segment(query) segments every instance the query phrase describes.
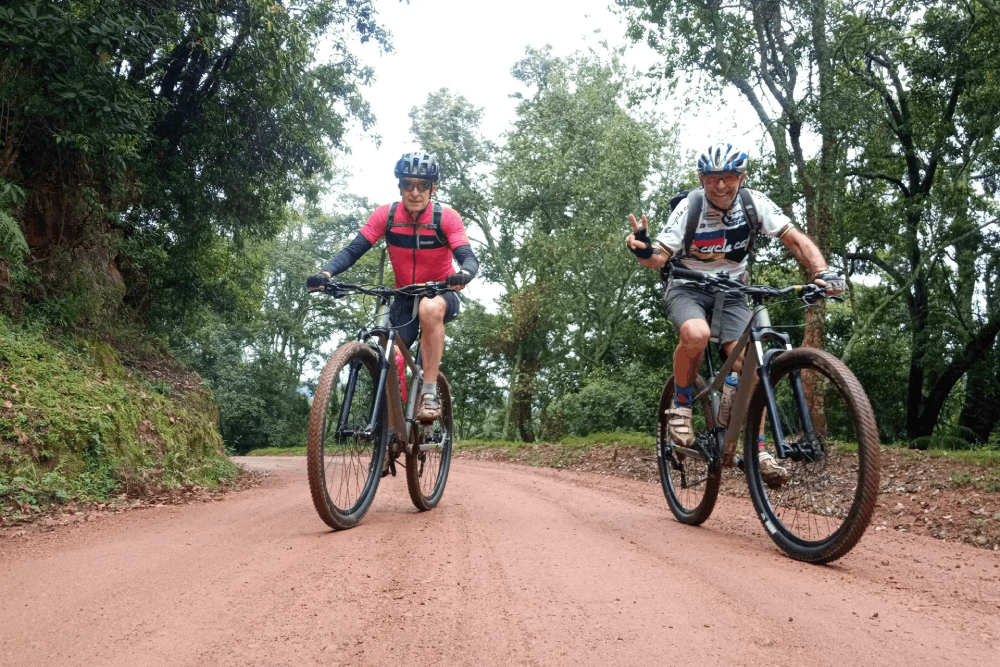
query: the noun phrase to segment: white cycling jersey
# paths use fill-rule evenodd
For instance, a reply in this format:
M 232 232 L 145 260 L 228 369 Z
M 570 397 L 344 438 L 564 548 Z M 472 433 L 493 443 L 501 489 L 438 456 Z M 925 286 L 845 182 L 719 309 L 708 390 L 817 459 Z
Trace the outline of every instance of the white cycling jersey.
M 738 196 L 732 208 L 726 214 L 709 204 L 702 189 L 702 211 L 689 254 L 679 260 L 681 266 L 686 269 L 713 273 L 726 272 L 731 279 L 739 280 L 746 270 L 748 262 L 748 247 L 752 231 Z M 762 232 L 776 238 L 784 236 L 793 226 L 791 219 L 765 195 L 755 190 L 748 190 L 752 197 L 761 225 Z M 672 212 L 665 227 L 657 237 L 656 242 L 676 255 L 680 253 L 687 225 L 689 200 L 685 197 Z

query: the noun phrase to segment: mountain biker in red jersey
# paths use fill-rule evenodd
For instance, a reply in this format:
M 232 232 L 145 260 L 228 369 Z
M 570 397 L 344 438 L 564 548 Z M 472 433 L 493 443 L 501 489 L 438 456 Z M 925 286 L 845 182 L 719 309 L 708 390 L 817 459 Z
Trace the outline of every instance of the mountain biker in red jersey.
M 440 173 L 435 157 L 423 151 L 406 152 L 397 162 L 394 170 L 402 201 L 376 209 L 351 243 L 335 255 L 321 272 L 308 278 L 307 285 L 310 291 L 322 291 L 332 277 L 348 269 L 381 238 L 385 236 L 397 287 L 426 282 L 445 282 L 459 291 L 474 278 L 479 268 L 478 261 L 470 246 L 464 225 L 458 212 L 430 200 L 436 191 Z M 439 367 L 444 348 L 445 324 L 458 317 L 461 302 L 457 292 L 447 292 L 440 296 L 421 299 L 419 306 L 419 326 L 422 331 L 421 341 L 423 377 L 417 419 L 421 421 L 434 421 L 440 417 L 440 402 L 436 386 Z M 414 297 L 395 296 L 391 306 L 390 319 L 404 345 L 411 346 L 417 334 L 418 323 L 411 319 Z M 452 256 L 459 264 L 459 271 L 454 270 Z
M 659 271 L 672 259 L 685 269 L 714 274 L 727 273 L 731 279 L 744 281 L 754 229 L 741 201 L 740 191 L 746 181 L 747 153 L 731 144 L 720 142 L 698 155 L 697 168 L 701 188 L 693 192 L 696 201 L 701 198 L 700 218 L 689 248 L 683 248 L 691 198 L 681 202 L 673 211 L 654 244 L 648 236 L 646 215 L 638 222 L 633 214 L 628 217 L 634 232 L 626 237 L 626 244 L 643 266 Z M 692 388 L 712 330 L 706 318 L 715 303 L 712 291 L 689 281 L 670 278 L 664 298 L 667 315 L 678 330 L 680 341 L 674 352 L 673 363 L 676 391 L 673 405 L 667 412 L 667 432 L 678 445 L 690 446 L 693 440 L 692 415 Z M 750 202 L 755 209 L 758 231 L 778 238 L 810 272 L 815 283 L 826 288 L 827 295 L 837 295 L 845 290 L 845 279 L 831 270 L 817 246 L 806 234 L 795 228 L 790 219 L 762 193 L 750 190 Z M 728 294 L 724 304 L 720 341 L 727 355 L 731 351 L 748 324 L 752 313 L 746 301 L 738 295 Z M 763 479 L 768 483 L 781 484 L 788 480 L 788 472 L 761 446 L 759 457 Z M 738 359 L 733 369 L 739 372 L 742 359 Z

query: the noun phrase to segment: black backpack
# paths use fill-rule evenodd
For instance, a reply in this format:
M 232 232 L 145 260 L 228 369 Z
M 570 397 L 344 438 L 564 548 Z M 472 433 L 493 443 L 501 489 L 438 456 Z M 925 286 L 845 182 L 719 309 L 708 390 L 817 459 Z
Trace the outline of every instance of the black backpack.
M 414 235 L 396 233 L 391 231 L 392 226 L 411 226 L 404 223 L 395 223 L 394 218 L 399 202 L 394 202 L 390 207 L 385 234 L 387 243 L 393 246 L 410 249 L 432 249 L 448 246 L 447 239 L 443 231 L 442 219 L 443 207 L 439 202 L 433 202 L 433 223 L 416 225 L 417 229 Z M 434 233 L 433 237 L 419 235 L 419 228 L 431 228 Z
M 681 192 L 670 199 L 670 207 L 672 212 L 685 198 L 689 201 L 687 223 L 683 239 L 682 249 L 673 257 L 671 261 L 690 255 L 690 250 L 701 214 L 703 197 L 701 187 L 692 190 Z M 745 188 L 739 188 L 739 198 L 751 230 L 747 245 L 748 264 L 752 262 L 754 248 L 757 237 L 761 230 L 761 223 L 754 203 L 749 191 Z

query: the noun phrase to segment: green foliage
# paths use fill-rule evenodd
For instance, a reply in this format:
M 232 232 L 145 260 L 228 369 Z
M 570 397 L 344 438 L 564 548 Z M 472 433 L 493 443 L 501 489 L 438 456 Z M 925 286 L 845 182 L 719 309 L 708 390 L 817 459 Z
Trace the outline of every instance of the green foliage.
M 340 147 L 350 121 L 367 128 L 374 122 L 360 91 L 373 74 L 350 53 L 350 42 L 376 40 L 388 49 L 387 33 L 377 25 L 371 0 L 307 0 L 290 9 L 279 3 L 244 0 L 165 3 L 17 0 L 0 8 L 0 33 L 7 48 L 0 54 L 0 131 L 3 144 L 0 183 L 24 193 L 25 203 L 14 215 L 2 204 L 0 212 L 18 220 L 39 279 L 16 288 L 33 304 L 68 293 L 70 302 L 57 303 L 36 312 L 60 324 L 118 317 L 122 299 L 173 336 L 177 328 L 187 334 L 212 312 L 256 311 L 261 299 L 254 287 L 255 268 L 260 266 L 257 241 L 271 239 L 284 224 L 286 206 L 295 199 L 315 199 L 321 177 L 330 175 L 330 149 Z M 6 217 L 0 219 L 0 235 L 12 237 Z M 321 43 L 328 62 L 316 58 Z
M 256 297 L 247 299 L 239 308 L 206 310 L 184 330 L 176 329 L 171 339 L 178 356 L 201 374 L 220 406 L 220 429 L 228 451 L 240 454 L 253 449 L 304 446 L 309 404 L 305 394 L 311 377 L 316 377 L 331 349 L 351 336 L 373 316 L 370 299 L 335 300 L 321 295 L 309 295 L 304 282 L 326 258 L 356 235 L 372 206 L 366 201 L 347 197 L 341 204 L 342 212 L 324 215 L 310 209 L 305 216 L 288 215 L 283 231 L 272 241 L 257 244 L 258 263 L 254 270 L 256 284 L 246 283 L 245 289 L 253 289 Z M 380 252 L 371 252 L 352 268 L 352 277 L 363 283 L 375 283 Z M 247 294 L 243 289 L 232 286 L 235 294 Z
M 25 277 L 26 269 L 24 261 L 29 249 L 19 225 L 10 213 L 20 195 L 23 196 L 23 190 L 12 184 L 7 182 L 0 181 L 0 287 L 10 289 L 12 280 L 16 281 Z
M 97 337 L 65 336 L 47 339 L 41 326 L 19 326 L 0 316 L 0 512 L 22 512 L 49 503 L 70 500 L 107 500 L 110 495 L 139 492 L 150 488 L 184 485 L 214 486 L 236 475 L 236 470 L 226 461 L 218 432 L 216 407 L 197 386 L 168 396 L 144 391 L 141 379 L 124 368 L 115 350 Z
M 272 447 L 286 448 L 304 446 L 310 407 L 306 397 L 297 391 L 298 377 L 289 375 L 287 362 L 281 358 L 269 357 L 246 363 L 228 365 L 221 369 L 213 384 L 213 396 L 220 406 L 220 430 L 227 447 L 233 453 L 241 454 L 253 449 Z
M 590 375 L 578 391 L 561 395 L 548 405 L 542 437 L 549 440 L 560 440 L 568 436 L 587 436 L 594 433 L 629 432 L 642 432 L 651 434 L 655 431 L 657 407 L 662 390 L 669 373 L 662 369 L 659 373 L 650 373 L 648 368 L 635 365 L 623 369 L 612 378 L 601 372 L 596 372 Z
M 446 327 L 447 339 L 441 367 L 450 379 L 455 430 L 457 438 L 482 437 L 489 431 L 489 425 L 504 409 L 502 386 L 504 367 L 502 356 L 484 347 L 484 342 L 496 332 L 498 316 L 489 314 L 481 304 L 466 297 L 459 317 Z

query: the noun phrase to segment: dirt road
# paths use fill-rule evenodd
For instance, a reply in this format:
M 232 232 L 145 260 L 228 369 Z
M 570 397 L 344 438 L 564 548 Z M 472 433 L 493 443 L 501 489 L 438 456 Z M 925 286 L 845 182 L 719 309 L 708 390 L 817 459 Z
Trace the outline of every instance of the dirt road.
M 749 501 L 723 498 L 705 527 L 690 529 L 673 521 L 658 485 L 590 474 L 456 460 L 441 507 L 421 515 L 411 506 L 403 477 L 384 479 L 376 501 L 359 528 L 331 533 L 312 509 L 302 459 L 242 459 L 243 463 L 275 472 L 262 486 L 211 503 L 164 507 L 110 516 L 41 534 L 0 538 L 0 666 L 275 665 L 677 665 L 858 666 L 997 665 L 1000 654 L 1000 553 L 883 530 L 871 530 L 851 554 L 831 566 L 804 565 L 780 555 L 753 517 Z

